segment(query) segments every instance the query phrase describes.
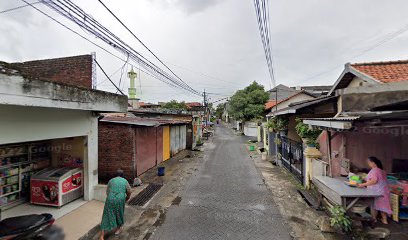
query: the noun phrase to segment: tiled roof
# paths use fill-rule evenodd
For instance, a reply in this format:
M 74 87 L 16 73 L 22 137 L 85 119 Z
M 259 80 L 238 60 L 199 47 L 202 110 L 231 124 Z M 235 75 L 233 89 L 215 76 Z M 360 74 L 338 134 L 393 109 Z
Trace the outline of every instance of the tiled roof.
M 265 104 L 265 105 L 264 109 L 267 110 L 269 110 L 276 105 L 277 101 L 273 100 L 268 100 Z
M 197 107 L 201 107 L 203 105 L 201 103 L 197 102 L 190 102 L 186 103 L 187 108 Z
M 392 82 L 407 81 L 408 79 L 408 60 L 403 60 L 399 61 L 377 62 L 363 63 L 359 63 L 351 64 L 352 67 L 358 71 L 371 77 L 376 80 L 386 83 Z

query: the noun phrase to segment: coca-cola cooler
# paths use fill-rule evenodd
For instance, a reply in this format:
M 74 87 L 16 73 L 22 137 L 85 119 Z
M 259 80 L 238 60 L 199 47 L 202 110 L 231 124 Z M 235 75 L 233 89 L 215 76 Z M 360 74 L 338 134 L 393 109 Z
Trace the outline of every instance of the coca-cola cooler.
M 31 194 L 31 198 L 30 202 L 33 204 L 53 206 L 60 207 L 70 202 L 83 196 L 83 170 L 79 168 L 69 168 L 66 167 L 62 168 L 48 168 L 43 170 L 31 176 L 30 183 Z

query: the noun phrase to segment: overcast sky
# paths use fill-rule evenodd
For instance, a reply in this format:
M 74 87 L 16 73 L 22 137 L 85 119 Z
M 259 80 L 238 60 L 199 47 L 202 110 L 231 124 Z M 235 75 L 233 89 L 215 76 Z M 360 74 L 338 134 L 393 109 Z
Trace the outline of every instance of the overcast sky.
M 192 87 L 200 91 L 204 90 L 215 94 L 210 97 L 214 100 L 227 96 L 255 80 L 269 88 L 269 77 L 259 34 L 252 0 L 120 0 L 110 1 L 104 1 L 119 18 L 187 83 Z M 338 77 L 346 62 L 357 62 L 408 59 L 408 21 L 407 16 L 408 0 L 346 0 L 338 1 L 316 0 L 270 0 L 271 32 L 276 82 L 290 86 L 307 85 L 331 85 Z M 122 62 L 60 26 L 30 7 L 0 14 L 0 60 L 11 62 L 85 54 L 96 52 L 98 60 L 116 83 L 120 82 Z M 189 101 L 202 101 L 199 97 L 168 86 L 141 73 L 141 101 L 157 102 L 173 99 Z M 78 1 L 74 2 L 148 58 L 153 59 L 141 45 L 127 33 L 101 5 L 97 0 Z M 96 39 L 41 4 L 35 4 L 40 8 L 92 40 L 99 43 Z M 97 74 L 100 89 L 115 92 L 114 88 L 99 70 Z M 25 4 L 18 0 L 0 0 L 0 11 Z M 124 73 L 121 88 L 127 89 L 128 83 Z M 106 48 L 124 58 L 127 58 L 103 43 Z

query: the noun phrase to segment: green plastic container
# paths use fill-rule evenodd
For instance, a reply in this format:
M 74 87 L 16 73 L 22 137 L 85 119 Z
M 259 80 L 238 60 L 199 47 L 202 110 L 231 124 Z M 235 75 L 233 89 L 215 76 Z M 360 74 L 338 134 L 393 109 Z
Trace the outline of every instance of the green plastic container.
M 250 151 L 254 151 L 255 150 L 255 146 L 251 145 L 250 144 L 249 149 Z
M 354 175 L 355 176 L 350 176 L 350 180 L 354 181 L 358 183 L 362 183 L 362 180 L 360 176 Z

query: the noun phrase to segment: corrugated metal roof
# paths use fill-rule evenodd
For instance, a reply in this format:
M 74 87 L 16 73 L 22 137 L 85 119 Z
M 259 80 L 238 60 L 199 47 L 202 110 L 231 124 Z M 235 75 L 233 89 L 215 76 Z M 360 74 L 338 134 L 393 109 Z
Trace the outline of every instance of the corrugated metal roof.
M 156 119 L 144 118 L 129 116 L 114 116 L 110 115 L 112 116 L 106 116 L 104 117 L 99 121 L 103 122 L 107 122 L 125 124 L 143 126 L 149 126 L 153 127 L 154 126 L 167 125 L 184 124 L 188 124 L 189 122 L 190 121 L 176 120 Z
M 155 124 L 151 122 L 144 122 L 140 121 L 136 122 L 125 121 L 113 120 L 103 120 L 103 119 L 99 121 L 104 122 L 115 123 L 122 124 L 133 125 L 142 126 L 153 127 L 161 125 L 159 123 Z
M 326 118 L 302 118 L 302 120 L 308 120 L 325 121 L 352 121 L 356 120 L 360 118 L 360 116 L 344 116 L 340 117 Z

